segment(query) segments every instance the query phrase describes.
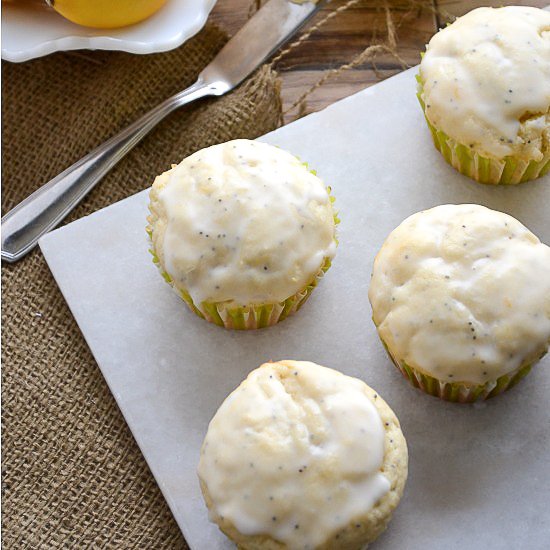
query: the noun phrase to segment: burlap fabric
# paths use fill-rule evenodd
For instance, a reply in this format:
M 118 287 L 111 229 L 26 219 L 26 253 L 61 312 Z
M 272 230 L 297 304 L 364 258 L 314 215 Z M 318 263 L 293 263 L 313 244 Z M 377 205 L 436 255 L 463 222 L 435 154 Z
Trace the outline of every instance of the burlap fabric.
M 2 267 L 2 386 L 3 542 L 5 548 L 186 548 L 185 542 L 41 255 L 37 249 L 20 263 Z M 22 64 L 3 64 L 2 86 L 2 175 L 3 179 L 2 208 L 4 213 L 38 187 L 164 98 L 187 86 L 226 41 L 224 33 L 209 25 L 198 36 L 176 51 L 148 56 L 109 52 L 85 52 L 58 54 Z M 277 127 L 281 112 L 277 76 L 265 67 L 229 96 L 191 106 L 173 114 L 109 174 L 69 218 L 74 220 L 149 186 L 155 175 L 199 148 L 238 137 L 253 138 Z

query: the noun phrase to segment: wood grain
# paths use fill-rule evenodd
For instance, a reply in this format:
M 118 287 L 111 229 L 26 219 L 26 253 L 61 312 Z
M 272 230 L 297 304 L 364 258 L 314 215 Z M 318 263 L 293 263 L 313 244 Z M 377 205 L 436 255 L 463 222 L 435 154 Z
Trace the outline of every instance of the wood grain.
M 366 0 L 362 0 L 344 12 L 340 13 L 316 31 L 302 44 L 284 56 L 275 66 L 282 78 L 282 93 L 285 124 L 303 115 L 320 110 L 334 102 L 401 71 L 404 63 L 408 66 L 413 66 L 420 62 L 420 53 L 433 34 L 449 20 L 481 5 L 530 5 L 542 8 L 549 0 Z M 288 111 L 293 104 L 328 72 L 348 63 L 372 44 L 382 44 L 388 42 L 387 21 L 387 8 L 395 26 L 398 58 L 387 53 L 377 55 L 374 61 L 368 61 L 332 77 L 310 95 L 301 107 Z M 259 0 L 218 0 L 210 18 L 232 35 L 246 22 Z M 309 28 L 317 24 L 332 11 L 345 4 L 345 0 L 333 0 L 321 9 L 311 23 Z

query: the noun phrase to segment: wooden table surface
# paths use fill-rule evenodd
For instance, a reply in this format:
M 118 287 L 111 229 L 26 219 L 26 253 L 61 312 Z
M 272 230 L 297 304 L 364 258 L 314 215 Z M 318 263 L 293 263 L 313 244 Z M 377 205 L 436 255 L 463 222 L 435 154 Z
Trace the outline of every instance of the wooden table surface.
M 478 0 L 354 0 L 352 6 L 346 11 L 339 13 L 311 35 L 305 42 L 283 57 L 275 66 L 281 76 L 284 117 L 285 124 L 305 114 L 317 111 L 338 100 L 403 70 L 403 63 L 410 67 L 420 62 L 420 53 L 433 34 L 448 21 L 476 7 L 484 5 L 528 5 L 540 7 L 550 4 L 550 0 L 500 0 L 483 2 Z M 333 76 L 311 94 L 301 107 L 287 111 L 296 101 L 329 71 L 349 62 L 369 46 L 388 42 L 387 21 L 387 8 L 394 22 L 399 59 L 387 53 L 378 54 L 375 59 Z M 259 4 L 265 3 L 265 0 L 218 0 L 209 18 L 218 24 L 231 35 L 239 29 Z M 310 24 L 310 28 L 339 7 L 345 5 L 347 0 L 333 0 L 323 7 Z

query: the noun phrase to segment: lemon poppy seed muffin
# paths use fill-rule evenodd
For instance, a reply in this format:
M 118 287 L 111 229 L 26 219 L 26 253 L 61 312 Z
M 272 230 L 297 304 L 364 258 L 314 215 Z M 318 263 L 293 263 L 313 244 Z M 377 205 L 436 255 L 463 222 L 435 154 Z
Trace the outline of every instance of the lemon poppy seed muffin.
M 544 175 L 550 167 L 550 12 L 530 7 L 509 6 L 500 8 L 478 8 L 457 19 L 454 23 L 438 32 L 428 44 L 420 66 L 419 80 L 419 98 L 436 145 L 447 161 L 462 173 L 484 183 L 499 184 L 515 184 Z
M 447 400 L 468 402 L 493 396 L 516 384 L 547 350 L 550 338 L 550 249 L 517 220 L 509 215 L 477 205 L 465 204 L 440 206 L 411 215 L 389 235 L 375 259 L 369 294 L 373 312 L 373 319 L 381 339 L 394 363 L 413 384 L 427 392 Z
M 384 531 L 402 494 L 407 475 L 407 447 L 396 416 L 378 394 L 362 381 L 310 362 L 284 360 L 265 364 L 251 372 L 247 379 L 224 401 L 210 423 L 201 451 L 198 472 L 202 490 L 211 518 L 238 547 L 245 550 L 322 549 L 360 550 Z
M 320 278 L 329 267 L 336 250 L 335 228 L 336 222 L 329 191 L 321 180 L 294 156 L 276 147 L 249 140 L 235 140 L 198 151 L 167 172 L 157 177 L 150 192 L 150 211 L 148 231 L 151 237 L 153 256 L 165 278 L 197 315 L 226 328 L 247 329 L 272 325 L 298 309 L 304 302 Z

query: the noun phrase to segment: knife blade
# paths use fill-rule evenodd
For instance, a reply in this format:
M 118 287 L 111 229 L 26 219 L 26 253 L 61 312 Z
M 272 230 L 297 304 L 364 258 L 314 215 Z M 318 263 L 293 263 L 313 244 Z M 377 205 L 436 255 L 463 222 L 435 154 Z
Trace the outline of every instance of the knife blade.
M 215 82 L 219 81 L 221 90 L 228 91 L 240 83 L 276 51 L 306 23 L 318 10 L 324 2 L 315 2 L 300 3 L 289 0 L 270 0 L 249 20 L 221 50 L 214 59 L 200 74 L 205 81 Z

